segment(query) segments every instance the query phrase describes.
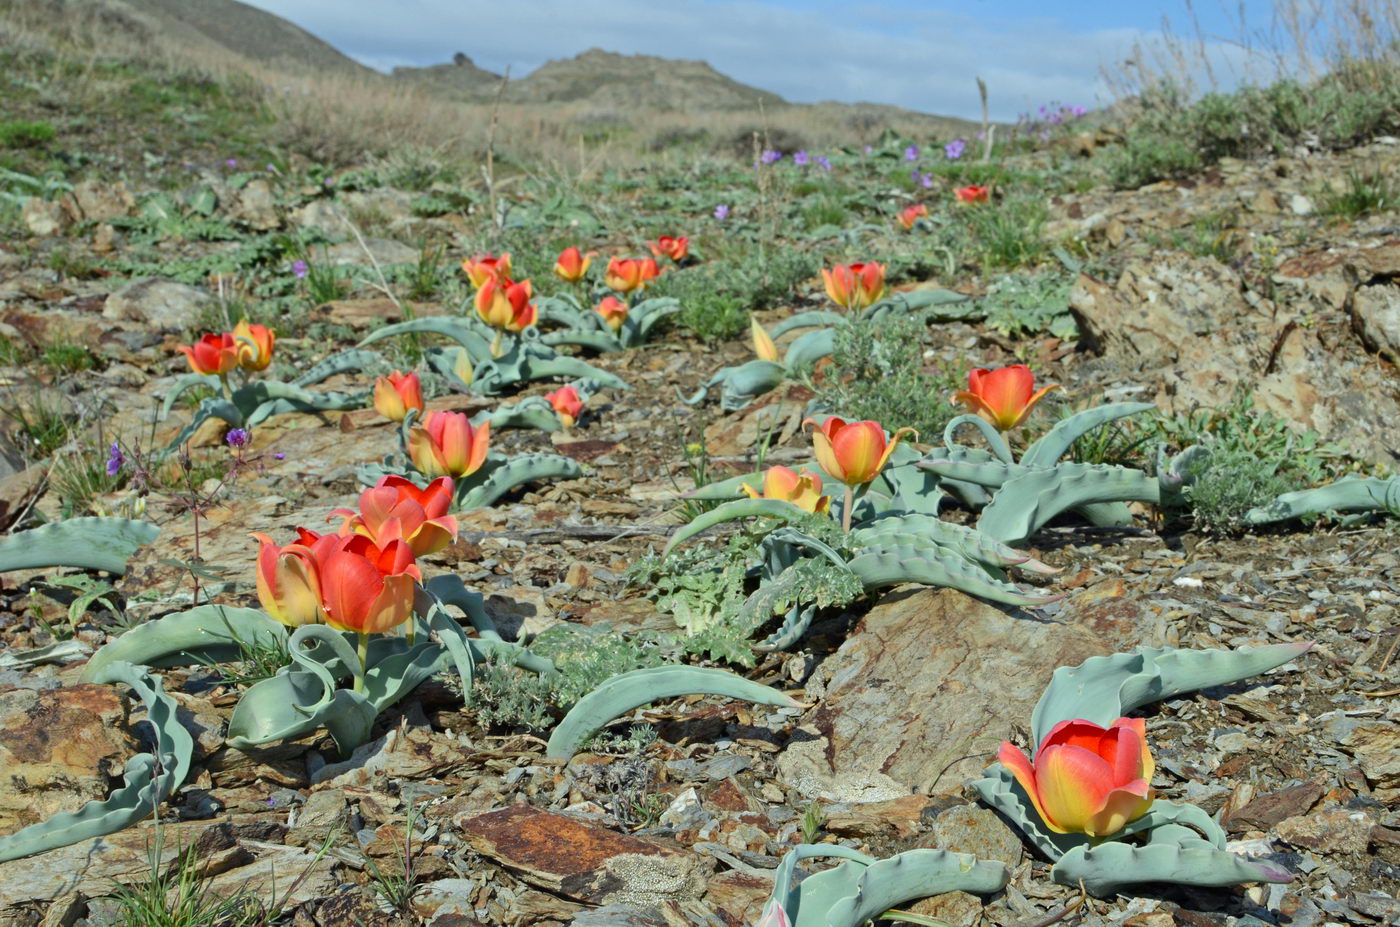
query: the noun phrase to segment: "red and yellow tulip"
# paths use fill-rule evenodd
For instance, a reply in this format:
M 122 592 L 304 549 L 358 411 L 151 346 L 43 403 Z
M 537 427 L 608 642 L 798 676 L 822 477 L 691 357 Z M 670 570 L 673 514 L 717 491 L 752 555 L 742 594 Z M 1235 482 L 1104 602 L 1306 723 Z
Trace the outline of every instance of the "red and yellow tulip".
M 614 296 L 609 295 L 603 298 L 595 308 L 595 310 L 615 333 L 620 330 L 627 318 L 630 310 L 626 303 Z
M 565 429 L 571 429 L 581 414 L 584 404 L 575 387 L 570 384 L 547 394 L 545 398 L 556 413 Z
M 1036 751 L 1033 764 L 1020 749 L 1004 741 L 997 756 L 1024 789 L 1048 828 L 1057 833 L 1083 833 L 1095 838 L 1110 836 L 1146 813 L 1155 799 L 1150 784 L 1155 765 L 1145 739 L 1145 722 L 1141 719 L 1120 718 L 1107 729 L 1085 720 L 1064 720 L 1051 729 Z
M 661 236 L 656 240 L 649 243 L 649 247 L 656 260 L 665 257 L 669 258 L 674 262 L 678 263 L 684 260 L 688 253 L 688 237 Z
M 250 324 L 245 319 L 236 324 L 232 334 L 238 345 L 239 366 L 246 370 L 263 370 L 271 363 L 275 341 L 275 335 L 268 327 L 258 324 Z
M 324 535 L 315 542 L 312 549 L 318 564 L 322 606 L 326 623 L 337 629 L 365 635 L 392 630 L 412 616 L 416 583 L 422 578 L 409 546 L 398 538 L 380 546 L 362 534 Z
M 510 253 L 503 253 L 499 257 L 489 254 L 477 255 L 463 260 L 462 268 L 473 286 L 479 288 L 489 279 L 509 281 L 512 273 Z
M 178 349 L 185 354 L 193 371 L 199 374 L 225 376 L 240 364 L 240 347 L 233 334 L 225 332 L 220 334 L 206 334 L 192 346 L 182 346 Z
M 605 272 L 604 283 L 612 290 L 623 293 L 629 293 L 645 287 L 660 274 L 659 268 L 654 258 L 638 259 L 622 259 L 614 257 L 610 259 Z
M 568 247 L 560 254 L 553 269 L 556 276 L 567 282 L 576 283 L 585 278 L 595 252 L 590 252 L 585 255 L 576 247 Z
M 971 185 L 954 189 L 953 194 L 959 202 L 968 204 L 988 203 L 990 195 L 990 187 L 986 186 Z
M 386 418 L 396 422 L 403 421 L 409 410 L 416 410 L 420 412 L 425 408 L 419 376 L 415 373 L 404 374 L 396 370 L 387 376 L 377 377 L 373 395 L 374 408 Z
M 1034 376 L 1026 365 L 1018 364 L 993 370 L 978 368 L 969 373 L 967 390 L 955 394 L 954 399 L 962 403 L 971 411 L 984 417 L 1000 430 L 1005 431 L 1020 425 L 1038 402 L 1058 385 L 1045 386 L 1038 391 L 1034 391 Z
M 875 421 L 848 422 L 831 415 L 812 434 L 815 454 L 818 462 L 828 475 L 849 486 L 863 485 L 875 479 L 904 435 L 915 432 L 912 428 L 901 428 L 888 440 L 883 428 Z M 802 424 L 816 423 L 812 418 Z
M 480 468 L 485 461 L 489 447 L 490 422 L 485 422 L 475 429 L 466 414 L 446 411 L 435 411 L 427 413 L 421 424 L 412 426 L 407 442 L 410 459 L 419 472 L 431 478 L 449 476 L 458 479 L 470 475 Z
M 367 537 L 377 545 L 383 546 L 394 540 L 400 540 L 407 544 L 411 553 L 417 557 L 436 552 L 456 539 L 458 528 L 456 519 L 449 514 L 453 496 L 453 481 L 447 477 L 438 477 L 423 490 L 402 476 L 390 475 L 381 478 L 376 486 L 361 492 L 358 512 L 347 508 L 337 509 L 330 514 L 344 518 L 339 533 L 343 535 L 358 534 Z
M 780 355 L 773 339 L 759 323 L 756 319 L 751 319 L 751 335 L 756 356 L 762 360 L 778 363 Z
M 827 294 L 838 305 L 850 310 L 862 310 L 880 300 L 886 292 L 884 266 L 874 261 L 847 265 L 839 265 L 830 270 L 823 268 L 822 273 Z
M 898 220 L 905 230 L 911 230 L 918 219 L 923 218 L 927 218 L 929 214 L 927 206 L 923 204 L 915 204 L 907 207 L 900 212 L 898 216 Z
M 823 513 L 829 511 L 830 497 L 821 494 L 822 481 L 819 476 L 804 470 L 800 473 L 783 466 L 773 466 L 766 471 L 763 482 L 763 493 L 759 493 L 747 484 L 741 484 L 741 490 L 752 498 L 776 499 L 788 502 L 808 512 Z
M 322 618 L 319 576 L 316 560 L 305 538 L 290 544 L 278 547 L 266 534 L 252 534 L 260 543 L 256 572 L 256 585 L 258 598 L 264 610 L 276 620 L 290 627 L 320 622 Z
M 474 303 L 478 316 L 485 322 L 498 330 L 520 332 L 537 321 L 538 313 L 537 307 L 531 302 L 532 286 L 528 279 L 517 283 L 504 279 L 488 278 L 483 281 L 474 298 Z

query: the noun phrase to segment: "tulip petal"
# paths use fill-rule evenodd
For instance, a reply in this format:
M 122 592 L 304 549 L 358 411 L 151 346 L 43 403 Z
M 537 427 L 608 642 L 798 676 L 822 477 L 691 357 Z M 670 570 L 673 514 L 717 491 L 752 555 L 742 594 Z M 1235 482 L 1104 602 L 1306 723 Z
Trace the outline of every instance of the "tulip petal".
M 839 463 L 831 439 L 823 427 L 813 431 L 812 436 L 814 451 L 818 464 L 830 477 L 839 481 L 844 481 L 841 467 Z
M 997 758 L 1000 763 L 1011 771 L 1016 780 L 1027 794 L 1043 822 L 1052 830 L 1059 833 L 1066 832 L 1055 824 L 1046 812 L 1041 802 L 1036 782 L 1036 774 L 1029 760 L 1022 751 L 1007 741 L 1004 741 L 999 750 Z
M 870 482 L 878 472 L 886 445 L 886 440 L 882 429 L 874 422 L 852 422 L 836 431 L 832 438 L 834 453 L 843 470 L 843 481 L 852 486 Z
M 1139 779 L 1110 791 L 1104 798 L 1100 807 L 1089 819 L 1084 829 L 1085 833 L 1092 837 L 1105 837 L 1116 833 L 1147 812 L 1154 800 L 1147 780 Z
M 358 629 L 362 633 L 385 633 L 407 620 L 411 617 L 414 598 L 414 579 L 406 575 L 392 575 L 384 577 L 382 587 L 376 597 L 367 605 L 362 627 Z
M 1058 384 L 1053 384 L 1044 387 L 1030 396 L 1020 413 L 1016 418 L 1015 422 L 1012 427 L 1020 425 L 1039 402 L 1051 391 L 1060 388 Z
M 1072 832 L 1084 831 L 1093 817 L 1103 806 L 1104 799 L 1115 787 L 1110 765 L 1099 755 L 1082 747 L 1054 745 L 1042 749 L 1037 756 L 1035 768 L 1036 781 L 1044 809 L 1059 827 Z
M 383 589 L 384 579 L 374 564 L 367 558 L 344 549 L 330 555 L 322 567 L 322 599 L 325 606 L 327 622 L 337 629 L 365 633 L 364 624 L 370 608 Z

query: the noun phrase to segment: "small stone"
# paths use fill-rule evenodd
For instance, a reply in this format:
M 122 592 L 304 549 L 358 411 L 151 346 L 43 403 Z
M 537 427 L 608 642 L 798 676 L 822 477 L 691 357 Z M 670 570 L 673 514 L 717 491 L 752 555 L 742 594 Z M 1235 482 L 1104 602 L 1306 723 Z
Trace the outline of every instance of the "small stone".
M 288 832 L 284 842 L 292 846 L 318 846 L 333 830 L 349 828 L 350 816 L 348 802 L 342 793 L 328 790 L 311 793 L 304 804 L 295 812 L 295 822 Z
M 582 563 L 575 561 L 569 567 L 566 573 L 564 581 L 567 585 L 576 589 L 587 588 L 592 577 L 588 567 Z
M 1300 193 L 1294 195 L 1290 198 L 1289 205 L 1290 209 L 1294 215 L 1303 216 L 1313 215 L 1315 208 L 1313 204 L 1308 197 Z
M 37 197 L 31 197 L 25 201 L 21 211 L 22 220 L 32 234 L 43 237 L 56 236 L 61 234 L 70 226 L 72 219 L 59 203 L 45 200 Z
M 976 927 L 981 922 L 983 906 L 981 901 L 977 896 L 961 891 L 953 891 L 922 899 L 908 907 L 912 913 L 926 916 L 956 927 Z
M 946 809 L 935 819 L 933 832 L 918 845 L 939 848 L 1003 862 L 1012 870 L 1019 865 L 1023 854 L 1023 844 L 1021 838 L 1009 828 L 995 812 L 977 805 L 963 804 Z
M 179 332 L 193 329 L 214 301 L 207 292 L 176 281 L 148 277 L 133 282 L 109 297 L 103 306 L 103 317 L 110 319 L 140 322 L 164 331 Z
M 1363 813 L 1331 808 L 1311 815 L 1294 817 L 1283 820 L 1276 826 L 1275 831 L 1280 838 L 1289 844 L 1322 853 L 1364 854 L 1374 822 Z
M 1268 830 L 1287 818 L 1297 817 L 1306 813 L 1324 794 L 1324 788 L 1316 783 L 1308 782 L 1255 797 L 1225 818 L 1225 827 L 1231 832 L 1240 832 L 1246 830 Z

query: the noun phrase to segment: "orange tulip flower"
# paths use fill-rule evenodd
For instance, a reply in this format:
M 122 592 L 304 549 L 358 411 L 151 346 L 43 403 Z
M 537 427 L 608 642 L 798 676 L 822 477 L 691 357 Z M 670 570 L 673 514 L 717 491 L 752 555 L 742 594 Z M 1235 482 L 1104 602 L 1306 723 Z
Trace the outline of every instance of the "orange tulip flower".
M 485 422 L 478 428 L 473 428 L 466 414 L 447 411 L 434 411 L 427 414 L 420 425 L 414 425 L 410 430 L 408 441 L 409 455 L 417 471 L 431 478 L 450 476 L 457 479 L 470 475 L 480 468 L 485 461 L 489 447 L 490 422 Z
M 359 501 L 359 512 L 346 508 L 335 509 L 329 517 L 340 516 L 343 520 L 339 533 L 343 535 L 360 534 L 382 547 L 392 540 L 402 540 L 416 557 L 436 552 L 455 540 L 458 530 L 456 519 L 449 514 L 453 496 L 453 481 L 447 477 L 438 477 L 423 490 L 402 476 L 390 475 L 381 478 L 376 486 L 362 492 Z
M 825 513 L 829 509 L 830 497 L 821 495 L 822 481 L 820 477 L 805 470 L 799 473 L 783 466 L 773 466 L 766 471 L 763 482 L 763 491 L 761 495 L 747 484 L 741 484 L 741 490 L 752 498 L 777 499 L 789 502 L 808 512 Z
M 971 185 L 960 188 L 955 188 L 953 192 L 956 199 L 960 202 L 968 204 L 985 203 L 989 201 L 990 187 L 986 186 Z
M 264 325 L 250 324 L 244 319 L 236 325 L 232 334 L 238 344 L 239 366 L 246 370 L 263 370 L 270 364 L 276 339 L 274 333 Z
M 839 265 L 830 270 L 822 269 L 826 292 L 833 302 L 849 310 L 862 310 L 879 301 L 885 295 L 885 267 L 875 261 L 848 265 Z
M 912 428 L 900 428 L 888 441 L 882 427 L 874 421 L 847 422 L 832 415 L 812 433 L 816 457 L 823 470 L 836 479 L 850 486 L 866 484 L 875 479 L 904 435 L 915 432 Z M 816 423 L 812 418 L 802 424 Z
M 907 207 L 900 212 L 898 218 L 901 225 L 907 230 L 911 230 L 918 219 L 923 218 L 927 218 L 929 214 L 927 206 L 923 204 L 916 204 Z
M 1083 833 L 1097 839 L 1115 834 L 1148 811 L 1155 797 L 1149 785 L 1155 768 L 1145 737 L 1145 720 L 1120 718 L 1106 729 L 1085 720 L 1065 720 L 1054 726 L 1039 746 L 1033 763 L 1011 743 L 1004 741 L 997 756 L 1024 789 L 1048 828 L 1057 833 Z
M 968 390 L 955 394 L 954 399 L 961 402 L 973 412 L 981 415 L 1003 432 L 1019 426 L 1038 402 L 1049 392 L 1059 387 L 1053 384 L 1034 392 L 1034 376 L 1026 365 L 1019 364 L 992 370 L 977 368 L 969 373 Z
M 560 254 L 553 269 L 556 276 L 567 282 L 576 283 L 584 279 L 592 259 L 596 252 L 590 252 L 586 255 L 582 254 L 578 247 L 569 247 Z
M 760 324 L 755 319 L 751 319 L 751 335 L 756 356 L 762 360 L 773 362 L 779 362 L 779 352 L 772 338 Z
M 225 376 L 239 365 L 240 356 L 239 345 L 232 333 L 214 334 L 206 334 L 193 346 L 182 346 L 178 349 L 185 354 L 193 371 L 199 374 Z
M 644 259 L 620 259 L 615 257 L 610 260 L 606 269 L 604 281 L 606 286 L 618 292 L 629 293 L 644 287 L 659 275 L 659 270 L 655 260 L 651 258 Z
M 674 262 L 678 263 L 685 259 L 688 253 L 688 237 L 660 236 L 657 240 L 649 243 L 649 247 L 655 259 L 659 260 L 664 257 L 668 257 Z
M 584 403 L 574 386 L 569 385 L 547 394 L 545 398 L 559 417 L 565 429 L 571 429 L 580 416 Z
M 475 295 L 474 304 L 479 317 L 488 324 L 500 330 L 519 332 L 536 322 L 539 310 L 531 301 L 532 287 L 529 280 L 516 283 L 503 279 L 487 278 L 482 284 Z
M 363 636 L 392 630 L 412 616 L 416 582 L 422 578 L 409 547 L 404 541 L 396 539 L 379 546 L 363 535 L 323 535 L 313 546 L 320 574 L 322 606 L 327 624 L 339 630 L 355 632 Z
M 598 313 L 614 332 L 620 331 L 630 311 L 626 303 L 610 295 L 603 298 L 594 310 Z
M 291 627 L 320 622 L 322 618 L 318 570 L 314 555 L 304 539 L 279 547 L 267 535 L 255 533 L 251 536 L 260 542 L 256 571 L 257 595 L 264 610 L 277 621 Z
M 503 253 L 498 257 L 490 254 L 476 255 L 463 261 L 462 267 L 473 286 L 479 288 L 489 279 L 509 281 L 512 270 L 510 253 Z
M 424 401 L 419 376 L 415 373 L 403 374 L 396 370 L 390 374 L 377 378 L 373 396 L 374 408 L 387 419 L 397 422 L 403 421 L 410 409 L 421 412 L 424 408 Z

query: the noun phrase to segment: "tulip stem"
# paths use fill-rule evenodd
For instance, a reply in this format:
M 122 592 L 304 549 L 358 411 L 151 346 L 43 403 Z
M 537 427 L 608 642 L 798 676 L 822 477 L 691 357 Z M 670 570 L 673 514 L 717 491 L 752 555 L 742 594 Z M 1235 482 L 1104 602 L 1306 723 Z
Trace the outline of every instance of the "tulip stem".
M 410 615 L 407 623 L 406 636 L 406 643 L 411 648 L 414 646 L 416 634 L 416 616 Z
M 503 335 L 503 331 L 498 329 L 495 334 L 494 338 L 490 347 L 490 352 L 492 357 L 500 357 Z
M 842 512 L 842 527 L 844 532 L 849 532 L 851 528 L 852 514 L 854 503 L 854 487 L 850 484 L 845 484 L 845 491 L 844 502 Z
M 231 391 L 228 380 L 227 374 L 219 374 L 219 378 L 224 399 L 231 401 Z
M 364 690 L 369 634 L 361 632 L 358 636 L 358 643 L 357 652 L 359 663 L 359 672 L 355 674 L 353 690 L 360 693 Z

